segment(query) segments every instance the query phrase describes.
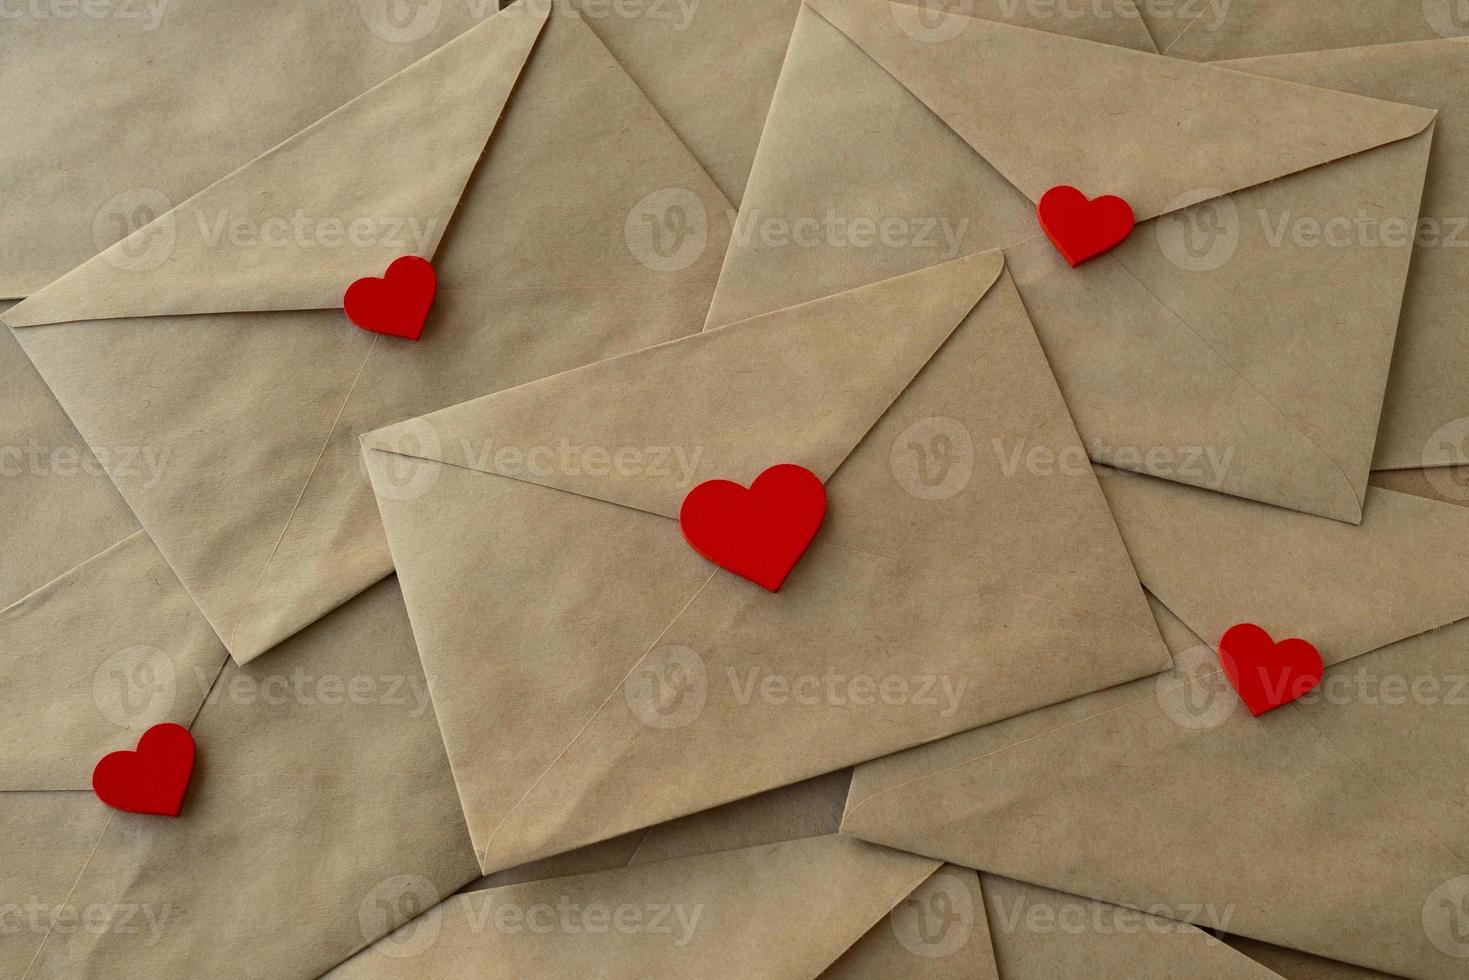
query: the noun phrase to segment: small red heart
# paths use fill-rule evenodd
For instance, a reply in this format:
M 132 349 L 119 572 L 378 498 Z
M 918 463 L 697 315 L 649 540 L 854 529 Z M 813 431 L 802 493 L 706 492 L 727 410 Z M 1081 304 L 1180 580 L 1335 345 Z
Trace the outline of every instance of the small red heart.
M 195 762 L 195 743 L 189 731 L 178 724 L 166 723 L 153 726 L 144 733 L 135 751 L 120 751 L 111 753 L 102 758 L 94 769 L 92 783 L 95 794 L 105 804 L 120 811 L 176 817 L 179 813 Z
M 748 490 L 733 481 L 715 480 L 697 485 L 686 497 L 680 512 L 680 526 L 689 545 L 706 560 L 777 593 L 821 526 L 826 512 L 826 492 L 821 480 L 808 470 L 789 463 L 769 468 L 756 479 Z
M 1076 267 L 1118 246 L 1129 237 L 1135 225 L 1135 216 L 1130 204 L 1117 196 L 1105 196 L 1089 201 L 1081 191 L 1071 186 L 1062 185 L 1051 189 L 1041 199 L 1038 210 L 1040 224 L 1048 237 L 1072 268 Z
M 1323 659 L 1313 645 L 1302 639 L 1286 639 L 1276 644 L 1263 628 L 1252 624 L 1241 624 L 1230 629 L 1220 641 L 1220 658 L 1226 674 L 1251 712 L 1256 717 L 1305 696 L 1320 684 L 1324 671 Z
M 436 273 L 431 263 L 417 256 L 406 256 L 393 261 L 383 278 L 363 278 L 352 283 L 347 290 L 344 299 L 345 312 L 351 322 L 368 331 L 417 341 L 420 337 L 436 293 Z

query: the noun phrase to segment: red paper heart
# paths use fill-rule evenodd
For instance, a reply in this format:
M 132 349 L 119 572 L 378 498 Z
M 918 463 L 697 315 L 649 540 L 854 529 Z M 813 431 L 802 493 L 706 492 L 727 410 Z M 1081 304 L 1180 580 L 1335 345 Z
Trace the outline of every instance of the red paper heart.
M 680 526 L 689 545 L 704 558 L 773 592 L 778 592 L 820 528 L 826 512 L 826 491 L 818 476 L 799 466 L 785 463 L 768 469 L 757 478 L 748 490 L 736 483 L 717 479 L 697 485 L 686 497 L 680 512 Z
M 1117 196 L 1105 196 L 1089 201 L 1081 191 L 1071 186 L 1062 185 L 1051 189 L 1041 199 L 1038 210 L 1040 224 L 1048 237 L 1072 268 L 1076 267 L 1116 247 L 1128 238 L 1135 225 L 1135 216 L 1130 204 Z
M 393 261 L 383 278 L 363 278 L 351 283 L 344 296 L 344 309 L 350 321 L 361 328 L 373 332 L 417 341 L 420 337 L 436 293 L 436 273 L 431 263 L 417 256 L 406 256 Z
M 92 783 L 95 794 L 105 805 L 127 812 L 177 817 L 195 763 L 195 743 L 188 730 L 177 724 L 166 723 L 153 726 L 145 732 L 134 751 L 113 752 L 102 758 L 94 769 Z
M 1320 654 L 1312 644 L 1300 639 L 1289 639 L 1276 643 L 1264 629 L 1252 624 L 1241 624 L 1230 629 L 1220 641 L 1220 658 L 1226 674 L 1251 712 L 1256 717 L 1304 696 L 1317 687 L 1322 680 L 1324 667 Z

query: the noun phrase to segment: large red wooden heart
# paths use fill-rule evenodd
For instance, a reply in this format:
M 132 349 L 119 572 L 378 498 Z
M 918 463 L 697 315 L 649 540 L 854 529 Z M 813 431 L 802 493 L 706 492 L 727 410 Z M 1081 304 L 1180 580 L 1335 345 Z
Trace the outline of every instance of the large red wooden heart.
M 349 286 L 344 297 L 344 309 L 350 321 L 364 330 L 417 341 L 421 336 L 437 289 L 436 271 L 430 262 L 415 256 L 406 256 L 393 261 L 383 278 L 361 278 Z
M 747 488 L 726 480 L 707 481 L 695 487 L 685 498 L 680 514 L 680 526 L 689 545 L 706 560 L 777 593 L 819 530 L 825 516 L 827 500 L 824 485 L 812 472 L 790 463 L 769 468 Z
M 1103 196 L 1091 201 L 1077 188 L 1063 185 L 1050 189 L 1041 199 L 1038 210 L 1040 224 L 1048 237 L 1072 268 L 1076 267 L 1116 247 L 1128 238 L 1135 225 L 1135 216 L 1130 204 L 1117 196 Z
M 1226 674 L 1253 715 L 1258 716 L 1303 697 L 1318 686 L 1323 677 L 1324 667 L 1320 654 L 1312 644 L 1300 639 L 1289 639 L 1276 643 L 1264 628 L 1251 624 L 1240 624 L 1227 631 L 1220 643 L 1220 658 Z
M 96 797 L 112 808 L 128 812 L 176 817 L 179 813 L 195 762 L 195 743 L 189 731 L 178 724 L 166 723 L 153 726 L 145 732 L 134 751 L 113 752 L 102 758 L 94 769 L 92 783 Z

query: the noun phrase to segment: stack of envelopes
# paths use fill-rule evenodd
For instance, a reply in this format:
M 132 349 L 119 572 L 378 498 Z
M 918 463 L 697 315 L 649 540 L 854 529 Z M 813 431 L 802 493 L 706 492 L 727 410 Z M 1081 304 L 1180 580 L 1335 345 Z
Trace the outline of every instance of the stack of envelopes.
M 0 514 L 0 974 L 19 978 L 236 977 L 1288 978 L 1469 977 L 1469 135 L 1469 5 L 1455 0 L 1101 0 L 1082 4 L 987 0 L 370 0 L 80 4 L 40 1 L 0 14 L 0 187 Z M 825 485 L 826 521 L 775 593 L 709 562 L 680 533 L 683 502 L 708 480 L 750 484 L 776 463 L 802 466 Z M 178 817 L 112 810 L 92 791 L 94 766 L 163 722 L 189 728 L 198 753 Z M 1227 678 L 1220 638 L 1242 622 L 1314 645 L 1325 673 L 1306 695 L 1255 717 Z M 344 291 L 407 255 L 432 261 L 438 292 L 418 342 L 357 329 L 343 312 Z M 1126 199 L 1137 225 L 1118 247 L 1073 269 L 1036 221 L 1041 197 L 1060 184 Z

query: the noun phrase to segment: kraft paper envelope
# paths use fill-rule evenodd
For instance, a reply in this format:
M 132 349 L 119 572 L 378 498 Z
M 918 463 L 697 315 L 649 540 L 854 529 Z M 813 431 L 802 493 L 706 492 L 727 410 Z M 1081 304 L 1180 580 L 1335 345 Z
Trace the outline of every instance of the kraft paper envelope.
M 363 444 L 470 828 L 486 872 L 525 863 L 1163 669 L 1169 666 L 1116 531 L 999 253 L 986 253 L 573 371 L 372 433 Z M 693 485 L 717 477 L 745 483 L 778 462 L 802 464 L 830 484 L 827 523 L 777 596 L 707 564 L 684 543 L 675 516 Z M 985 449 L 991 441 L 1035 446 L 1073 464 L 1048 477 L 1002 466 Z
M 1469 170 L 1465 166 L 1469 137 L 1469 40 L 1435 40 L 1231 61 L 1227 67 L 1256 74 L 1435 108 L 1440 111 L 1433 153 L 1429 161 L 1422 208 L 1374 465 L 1379 471 L 1469 464 L 1469 397 L 1461 380 L 1469 367 L 1469 343 L 1464 338 L 1460 299 L 1469 283 Z M 1264 214 L 1246 212 L 1208 214 L 1216 228 L 1266 221 Z M 1381 232 L 1367 227 L 1364 233 L 1381 238 Z M 1339 241 L 1344 228 L 1339 222 L 1334 235 Z
M 0 91 L 7 92 L 7 138 L 0 148 L 0 165 L 15 199 L 27 203 L 0 213 L 0 297 L 28 296 L 347 101 L 498 12 L 498 0 L 341 0 L 304 4 L 291 0 L 262 0 L 243 8 L 236 0 L 115 0 L 86 4 L 15 4 L 0 35 Z M 542 9 L 577 10 L 732 203 L 740 200 L 801 0 L 533 0 Z M 1157 50 L 1129 0 L 1117 0 L 1117 12 L 1083 9 L 1064 16 L 1008 0 L 958 0 L 958 8 L 980 16 L 1149 51 Z M 910 0 L 899 16 L 915 31 L 939 37 L 957 23 L 931 0 Z M 332 215 L 312 212 L 304 216 L 317 223 Z
M 1139 6 L 1159 50 L 1173 57 L 1209 61 L 1469 36 L 1469 8 L 1459 0 L 1375 0 L 1370 4 L 1347 0 L 1312 0 L 1308 4 L 1267 0 L 1189 0 L 1173 5 L 1156 1 Z
M 376 586 L 285 643 L 276 657 L 243 668 L 229 663 L 191 727 L 200 754 L 179 819 L 110 812 L 89 791 L 0 793 L 4 878 L 0 898 L 7 926 L 0 951 L 6 976 L 31 978 L 198 977 L 277 977 L 310 980 L 474 878 L 476 869 L 397 586 L 390 580 Z
M 513 6 L 314 125 L 9 311 L 5 318 L 91 447 L 147 446 L 171 460 L 160 481 L 109 469 L 123 495 L 237 661 L 246 662 L 390 573 L 391 562 L 357 447 L 357 436 L 389 422 L 698 330 L 708 303 L 723 233 L 666 239 L 660 215 L 727 207 L 722 195 L 581 19 L 558 10 L 548 17 Z M 345 287 L 357 277 L 381 274 L 403 247 L 365 232 L 387 224 L 418 228 L 439 272 L 439 295 L 421 343 L 376 336 L 351 326 L 339 308 Z M 339 216 L 333 248 L 286 230 L 288 215 L 303 213 Z
M 958 254 L 1002 247 L 1093 460 L 1348 522 L 1359 522 L 1412 247 L 1317 248 L 1244 224 L 1232 260 L 1217 267 L 1188 253 L 1175 220 L 1224 197 L 1241 209 L 1327 220 L 1343 213 L 1410 228 L 1417 219 L 1435 112 L 980 20 L 950 39 L 924 42 L 897 28 L 883 0 L 808 0 L 800 15 L 709 318 L 711 325 L 727 323 L 925 267 Z M 1037 228 L 1035 201 L 1060 183 L 1127 198 L 1143 222 L 1120 248 L 1073 271 Z
M 1384 490 L 1370 491 L 1363 525 L 1354 528 L 1145 478 L 1113 473 L 1103 483 L 1175 656 L 1177 670 L 858 768 L 843 829 L 860 837 L 1136 908 L 1162 903 L 1187 920 L 1208 906 L 1229 911 L 1231 933 L 1374 969 L 1414 977 L 1462 977 L 1469 950 L 1462 919 L 1469 883 L 1469 834 L 1460 797 L 1469 738 L 1463 705 L 1469 697 L 1468 509 Z M 1217 653 L 1204 642 L 1241 621 L 1257 621 L 1277 636 L 1304 636 L 1318 646 L 1329 669 L 1318 693 L 1256 719 L 1251 718 L 1220 673 Z
M 1366 968 L 1358 967 L 1241 937 L 1225 936 L 1224 941 L 1237 950 L 1288 980 L 1399 980 L 1395 976 Z

